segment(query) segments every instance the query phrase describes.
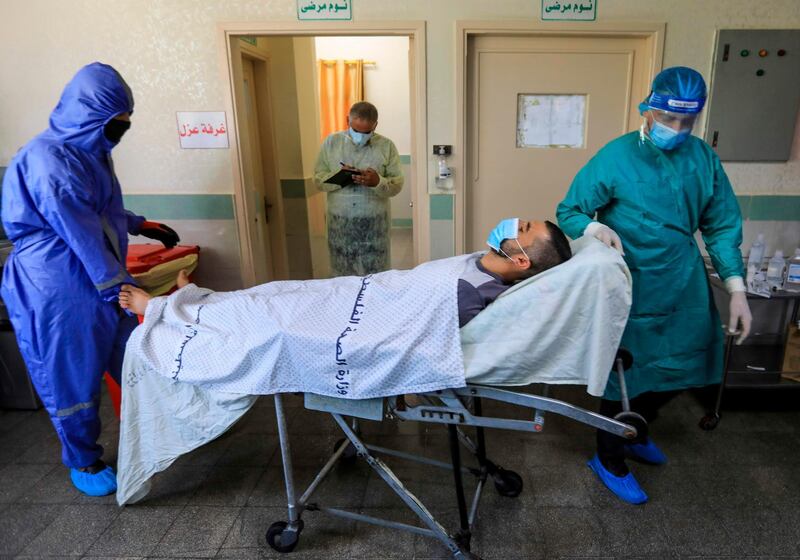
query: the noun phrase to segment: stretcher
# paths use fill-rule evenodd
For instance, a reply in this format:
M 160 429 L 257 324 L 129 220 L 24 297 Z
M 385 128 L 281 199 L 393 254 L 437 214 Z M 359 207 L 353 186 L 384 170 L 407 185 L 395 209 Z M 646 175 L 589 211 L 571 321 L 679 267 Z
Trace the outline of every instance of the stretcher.
M 646 427 L 635 418 L 610 419 L 547 397 L 518 392 L 514 387 L 561 384 L 584 386 L 591 396 L 602 395 L 616 360 L 624 370 L 625 354 L 617 354 L 631 304 L 631 276 L 618 253 L 590 237 L 572 243 L 573 258 L 561 265 L 512 286 L 461 329 L 454 328 L 456 299 L 447 284 L 431 280 L 432 271 L 454 264 L 446 261 L 378 279 L 372 284 L 370 315 L 356 317 L 359 331 L 375 338 L 357 354 L 342 354 L 340 367 L 340 347 L 351 350 L 338 325 L 323 337 L 306 324 L 324 324 L 323 318 L 354 313 L 368 278 L 346 277 L 311 286 L 276 283 L 254 288 L 255 292 L 215 293 L 190 286 L 167 299 L 152 300 L 149 317 L 128 343 L 123 373 L 126 384 L 120 438 L 117 500 L 120 505 L 136 502 L 148 493 L 151 476 L 169 467 L 178 457 L 220 436 L 245 414 L 259 395 L 275 395 L 289 500 L 290 520 L 273 525 L 267 541 L 277 549 L 293 549 L 302 526 L 302 513 L 323 507 L 310 499 L 319 485 L 342 457 L 362 456 L 420 518 L 423 525 L 414 528 L 381 520 L 382 524 L 439 538 L 455 554 L 468 552 L 468 536 L 482 490 L 490 477 L 498 491 L 511 495 L 521 492 L 522 478 L 488 460 L 483 429 L 492 428 L 538 433 L 543 429 L 545 412 L 557 414 L 632 439 Z M 311 486 L 297 499 L 292 475 L 290 445 L 280 393 L 304 393 L 306 408 L 330 413 L 346 437 Z M 459 532 L 449 535 L 381 460 L 381 454 L 453 470 L 463 517 Z M 447 464 L 368 444 L 360 439 L 360 421 L 409 421 L 447 425 L 451 441 L 451 460 Z M 527 409 L 530 420 L 495 418 L 483 413 L 482 402 L 489 400 Z M 429 291 L 435 287 L 444 298 L 423 298 L 425 310 L 414 307 L 399 319 L 395 316 L 398 293 L 408 302 L 418 296 L 407 285 Z M 463 477 L 477 477 L 479 488 L 468 511 L 463 493 Z M 276 331 L 273 318 L 288 310 L 309 310 Z M 458 441 L 477 458 L 477 467 L 462 466 Z M 355 308 L 349 299 L 329 302 L 343 285 L 349 295 L 358 286 Z M 349 512 L 326 510 L 355 519 L 376 520 Z M 201 311 L 210 328 L 196 329 Z M 429 312 L 430 302 L 450 320 Z M 192 363 L 174 375 L 173 364 L 186 365 Z M 414 282 L 397 274 L 416 274 Z M 273 335 L 287 344 L 271 344 Z M 454 367 L 453 360 L 463 360 L 462 368 Z M 415 394 L 414 402 L 399 395 Z M 252 356 L 261 356 L 257 368 Z
M 477 384 L 416 395 L 419 402 L 411 405 L 404 396 L 363 400 L 350 400 L 304 394 L 305 408 L 330 414 L 345 436 L 336 446 L 334 452 L 299 498 L 293 475 L 290 438 L 281 394 L 275 394 L 274 398 L 288 506 L 288 521 L 275 521 L 266 531 L 266 543 L 277 552 L 292 552 L 298 544 L 304 526 L 303 513 L 320 512 L 348 519 L 410 532 L 438 539 L 448 550 L 454 559 L 478 559 L 470 550 L 471 538 L 482 493 L 490 478 L 500 495 L 511 498 L 519 496 L 523 489 L 523 477 L 494 463 L 486 454 L 485 428 L 541 433 L 544 429 L 546 413 L 557 414 L 632 441 L 643 441 L 647 433 L 647 424 L 643 417 L 630 410 L 624 375 L 634 359 L 626 350 L 620 348 L 615 359 L 615 368 L 622 390 L 623 412 L 612 419 L 547 396 L 547 385 L 542 396 Z M 325 505 L 313 499 L 315 492 L 338 462 L 355 458 L 363 459 L 420 520 L 422 525 L 411 525 Z M 459 516 L 459 527 L 450 532 L 438 522 L 422 500 L 408 489 L 380 456 L 389 456 L 452 471 Z M 445 462 L 371 444 L 365 441 L 358 427 L 364 421 L 408 421 L 446 425 L 451 461 Z M 530 410 L 530 420 L 494 417 L 483 415 L 483 401 L 494 401 Z M 473 477 L 477 484 L 468 506 L 464 487 L 464 477 Z M 464 446 L 478 464 L 469 466 L 462 463 L 461 450 Z M 474 437 L 468 436 L 464 428 L 474 428 Z

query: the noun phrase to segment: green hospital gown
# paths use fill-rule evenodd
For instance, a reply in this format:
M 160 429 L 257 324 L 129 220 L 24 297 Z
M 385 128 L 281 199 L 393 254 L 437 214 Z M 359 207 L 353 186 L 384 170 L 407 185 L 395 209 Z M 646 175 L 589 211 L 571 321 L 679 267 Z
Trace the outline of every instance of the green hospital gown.
M 723 279 L 744 274 L 741 255 L 742 223 L 739 207 L 728 179 L 717 156 L 705 142 L 693 136 L 673 151 L 662 151 L 649 141 L 641 142 L 637 131 L 614 140 L 601 149 L 577 174 L 566 197 L 557 210 L 559 225 L 572 238 L 580 237 L 596 212 L 598 221 L 610 227 L 620 236 L 633 280 L 633 299 L 631 313 L 621 344 L 634 354 L 634 365 L 626 376 L 629 395 L 633 397 L 647 391 L 665 391 L 719 383 L 722 367 L 722 330 L 700 251 L 693 235 L 700 230 L 715 269 Z M 611 375 L 604 398 L 620 400 L 617 378 Z
M 390 268 L 390 233 L 391 219 L 389 198 L 399 193 L 404 182 L 398 151 L 392 141 L 376 133 L 365 146 L 357 146 L 346 131 L 329 135 L 324 141 L 317 159 L 315 169 L 315 182 L 320 190 L 327 192 L 327 230 L 332 276 L 365 275 Z M 340 162 L 361 169 L 374 168 L 380 176 L 380 182 L 375 188 L 352 184 L 344 187 L 324 182 L 341 169 Z

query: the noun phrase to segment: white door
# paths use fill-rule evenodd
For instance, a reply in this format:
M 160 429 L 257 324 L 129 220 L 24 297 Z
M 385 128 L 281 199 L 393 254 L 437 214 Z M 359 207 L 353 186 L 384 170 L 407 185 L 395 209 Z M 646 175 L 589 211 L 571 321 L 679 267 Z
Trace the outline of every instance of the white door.
M 471 38 L 468 45 L 467 78 L 467 173 L 465 185 L 466 224 L 465 239 L 467 252 L 484 249 L 487 234 L 499 220 L 508 217 L 554 220 L 556 206 L 564 197 L 576 173 L 608 141 L 640 126 L 637 105 L 647 95 L 652 65 L 652 54 L 646 38 L 541 36 L 481 36 Z
M 266 194 L 262 158 L 262 149 L 258 123 L 260 123 L 256 101 L 255 73 L 252 60 L 243 56 L 242 61 L 243 74 L 244 114 L 247 123 L 246 127 L 249 157 L 245 157 L 245 163 L 248 167 L 249 180 L 245 184 L 249 207 L 251 208 L 254 221 L 254 233 L 252 237 L 255 274 L 257 283 L 269 281 L 275 277 L 272 264 L 272 253 L 269 233 Z

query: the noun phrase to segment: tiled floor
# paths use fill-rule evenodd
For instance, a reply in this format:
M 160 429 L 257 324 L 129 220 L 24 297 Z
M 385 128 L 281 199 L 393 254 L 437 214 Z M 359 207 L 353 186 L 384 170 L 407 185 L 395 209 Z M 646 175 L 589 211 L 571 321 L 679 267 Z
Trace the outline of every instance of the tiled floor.
M 590 429 L 566 419 L 549 416 L 543 435 L 488 432 L 491 458 L 524 476 L 525 489 L 518 499 L 502 498 L 490 486 L 484 495 L 472 549 L 484 559 L 595 558 L 800 558 L 800 406 L 791 402 L 795 392 L 774 411 L 762 412 L 759 407 L 775 407 L 772 396 L 759 396 L 759 403 L 732 404 L 716 432 L 701 432 L 696 426 L 703 409 L 696 396 L 685 394 L 665 408 L 652 433 L 671 459 L 666 467 L 633 465 L 634 472 L 650 495 L 650 503 L 640 508 L 621 504 L 599 485 L 584 464 L 592 452 L 594 435 Z M 66 469 L 59 464 L 58 445 L 44 412 L 0 412 L 0 558 L 189 558 L 447 558 L 444 548 L 430 539 L 307 512 L 299 547 L 290 556 L 279 555 L 266 546 L 264 534 L 271 522 L 287 519 L 272 400 L 265 397 L 226 436 L 183 458 L 158 477 L 148 498 L 136 505 L 118 508 L 111 497 L 96 499 L 80 496 L 70 485 Z M 359 464 L 337 467 L 319 491 L 318 502 L 408 522 L 415 521 L 368 466 Z M 298 397 L 289 396 L 290 430 L 294 437 L 294 461 L 299 482 L 308 483 L 339 437 L 329 416 L 304 410 Z M 448 528 L 457 523 L 454 492 L 448 472 L 390 461 L 398 474 Z M 446 431 L 441 427 L 408 423 L 365 424 L 365 438 L 378 444 L 447 458 Z M 103 408 L 106 423 L 102 438 L 109 459 L 114 460 L 118 426 L 108 405 Z M 556 388 L 550 395 L 592 408 L 592 400 L 576 388 Z M 491 412 L 515 413 L 496 406 Z

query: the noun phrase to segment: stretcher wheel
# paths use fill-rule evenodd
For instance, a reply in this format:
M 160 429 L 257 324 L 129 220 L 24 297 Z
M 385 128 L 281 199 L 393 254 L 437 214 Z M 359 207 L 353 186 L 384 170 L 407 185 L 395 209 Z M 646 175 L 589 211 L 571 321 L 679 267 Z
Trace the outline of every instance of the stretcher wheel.
M 517 497 L 522 492 L 523 486 L 523 480 L 520 475 L 513 471 L 498 468 L 496 472 L 492 474 L 496 490 L 501 495 L 507 497 Z
M 715 429 L 720 421 L 720 417 L 716 414 L 710 413 L 701 418 L 699 425 L 700 428 L 706 431 L 710 431 Z
M 297 531 L 287 531 L 288 523 L 281 521 L 273 523 L 268 529 L 266 533 L 266 540 L 269 546 L 276 551 L 282 553 L 288 553 L 292 552 L 298 543 L 300 534 L 304 526 L 302 519 L 298 521 Z
M 626 438 L 639 442 L 644 442 L 648 435 L 649 428 L 646 420 L 638 413 L 631 411 L 621 412 L 614 417 L 615 420 L 632 426 L 637 429 L 637 434 L 635 438 L 631 437 Z
M 349 444 L 343 453 L 340 458 L 340 462 L 347 463 L 352 463 L 356 460 L 357 456 L 357 452 L 354 446 L 350 442 Z M 334 453 L 345 442 L 345 438 L 340 438 L 342 439 L 337 440 L 333 448 Z

